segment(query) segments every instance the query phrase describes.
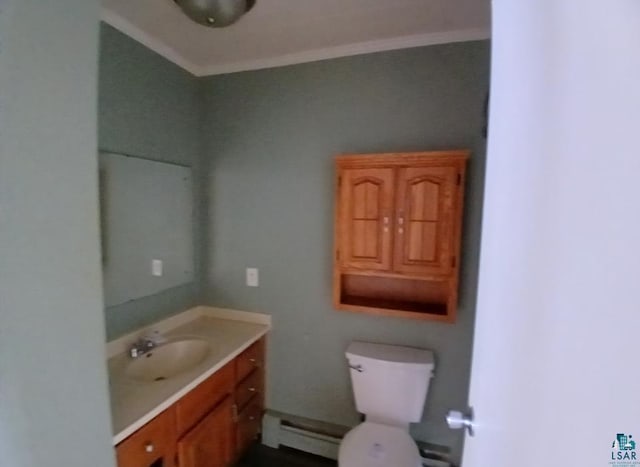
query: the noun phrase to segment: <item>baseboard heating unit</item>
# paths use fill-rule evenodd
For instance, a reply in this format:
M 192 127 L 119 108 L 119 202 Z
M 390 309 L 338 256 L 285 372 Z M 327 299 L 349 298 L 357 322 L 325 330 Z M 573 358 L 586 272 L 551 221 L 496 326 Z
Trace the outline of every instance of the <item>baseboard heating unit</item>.
M 337 460 L 339 447 L 342 437 L 349 431 L 349 427 L 328 423 L 296 416 L 268 409 L 264 416 L 262 430 L 262 444 L 274 448 L 278 448 L 282 446 L 295 449 L 327 458 Z M 445 446 L 422 442 L 418 442 L 424 467 L 454 467 L 449 458 L 450 450 Z

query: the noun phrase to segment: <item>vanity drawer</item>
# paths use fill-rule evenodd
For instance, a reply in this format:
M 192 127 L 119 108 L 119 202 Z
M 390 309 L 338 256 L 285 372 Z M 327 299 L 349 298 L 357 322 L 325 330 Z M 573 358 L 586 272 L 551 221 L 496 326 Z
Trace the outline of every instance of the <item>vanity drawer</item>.
M 236 403 L 239 409 L 242 409 L 254 396 L 258 395 L 259 398 L 262 399 L 263 387 L 263 369 L 257 368 L 237 386 L 235 394 Z
M 233 392 L 234 382 L 234 362 L 230 362 L 203 382 L 176 403 L 176 415 L 178 436 L 181 436 L 199 421 L 226 396 Z
M 173 406 L 148 423 L 118 445 L 116 451 L 118 467 L 135 467 L 155 465 L 159 462 L 168 467 L 172 465 L 175 455 L 175 447 L 177 439 L 175 431 L 175 412 Z
M 244 452 L 247 448 L 256 438 L 260 432 L 263 409 L 262 403 L 259 398 L 255 398 L 247 407 L 239 412 L 237 425 L 236 440 L 237 443 L 236 448 L 238 453 Z
M 265 339 L 262 338 L 248 348 L 240 355 L 236 358 L 236 381 L 241 381 L 251 373 L 255 368 L 263 368 L 264 364 L 265 350 L 264 352 L 265 343 Z

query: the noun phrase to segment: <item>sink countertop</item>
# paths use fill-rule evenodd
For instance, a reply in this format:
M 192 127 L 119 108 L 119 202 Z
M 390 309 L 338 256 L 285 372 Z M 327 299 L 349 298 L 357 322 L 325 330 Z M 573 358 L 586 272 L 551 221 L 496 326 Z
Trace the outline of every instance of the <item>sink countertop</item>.
M 108 344 L 108 367 L 113 435 L 113 445 L 117 444 L 139 429 L 169 407 L 267 333 L 271 327 L 269 315 L 203 307 L 199 307 L 157 324 Z M 149 382 L 135 380 L 125 375 L 125 367 L 132 361 L 124 349 L 139 336 L 157 328 L 169 339 L 184 338 L 200 338 L 210 342 L 211 351 L 204 361 L 193 368 L 165 380 Z

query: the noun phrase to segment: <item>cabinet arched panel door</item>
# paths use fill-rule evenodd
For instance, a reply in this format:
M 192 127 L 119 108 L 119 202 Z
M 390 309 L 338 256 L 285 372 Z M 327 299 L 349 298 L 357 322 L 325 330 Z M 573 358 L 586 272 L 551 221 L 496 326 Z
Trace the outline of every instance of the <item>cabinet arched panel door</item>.
M 340 211 L 338 228 L 340 264 L 343 268 L 367 270 L 390 270 L 392 254 L 392 230 L 393 190 L 394 170 L 390 168 L 372 168 L 370 169 L 346 169 L 342 171 L 339 202 Z
M 232 410 L 232 399 L 228 395 L 224 400 L 178 442 L 178 463 L 180 467 L 230 467 L 234 456 L 234 446 Z
M 396 272 L 426 275 L 449 275 L 455 266 L 454 247 L 453 240 L 456 236 L 456 221 L 453 217 L 458 196 L 458 171 L 453 167 L 416 167 L 399 169 L 396 199 L 396 210 L 397 216 L 395 237 L 393 270 Z

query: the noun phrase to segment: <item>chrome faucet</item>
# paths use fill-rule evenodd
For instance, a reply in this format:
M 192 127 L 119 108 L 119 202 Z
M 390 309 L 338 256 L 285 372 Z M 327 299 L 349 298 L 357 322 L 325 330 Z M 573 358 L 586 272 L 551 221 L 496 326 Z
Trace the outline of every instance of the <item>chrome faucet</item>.
M 141 337 L 130 347 L 129 352 L 130 357 L 135 359 L 147 353 L 159 345 L 167 341 L 168 340 L 157 331 L 155 331 L 147 335 Z
M 157 345 L 150 339 L 146 338 L 142 338 L 137 341 L 130 347 L 129 352 L 131 358 L 137 358 L 142 355 L 148 352 Z

